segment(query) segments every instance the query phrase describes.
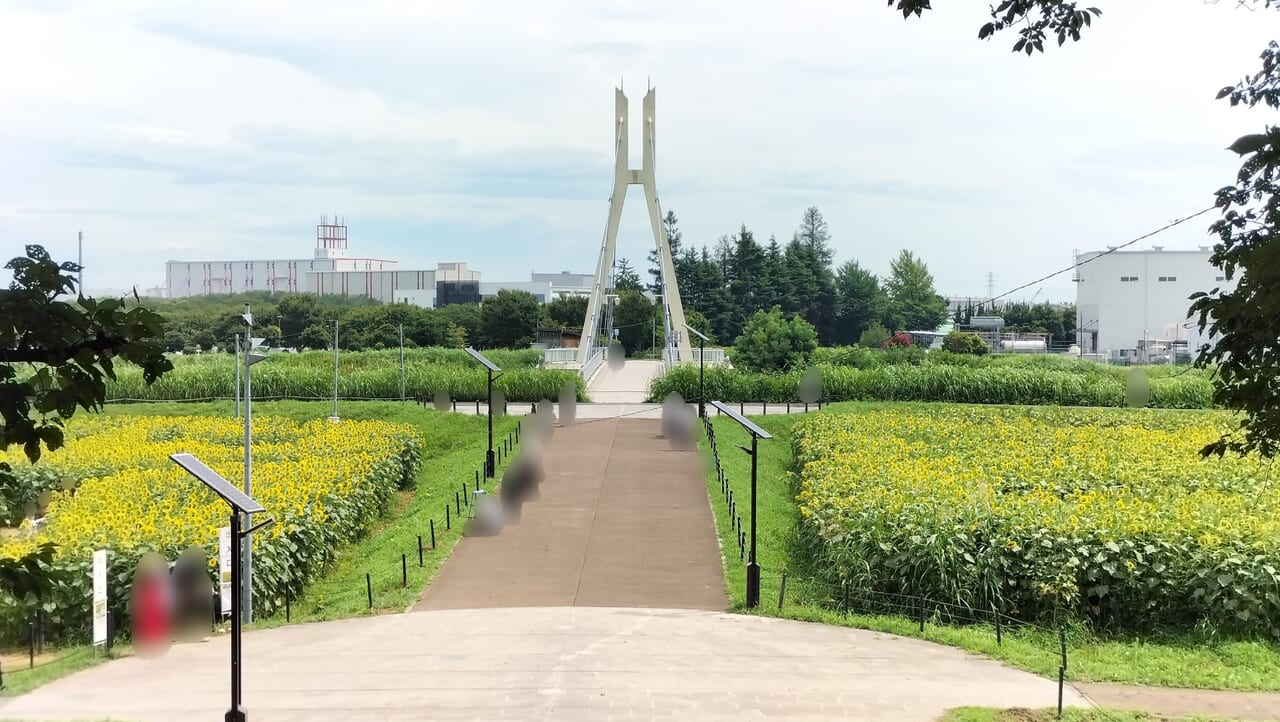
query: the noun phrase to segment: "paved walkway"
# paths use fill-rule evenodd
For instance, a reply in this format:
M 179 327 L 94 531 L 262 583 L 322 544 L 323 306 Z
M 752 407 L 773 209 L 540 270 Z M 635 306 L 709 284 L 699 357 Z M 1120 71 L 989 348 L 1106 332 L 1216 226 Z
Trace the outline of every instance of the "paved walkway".
M 363 618 L 250 632 L 245 635 L 245 706 L 253 722 L 299 722 L 317 720 L 388 722 L 427 720 L 446 722 L 673 720 L 707 722 L 771 719 L 804 722 L 835 720 L 932 722 L 944 709 L 964 705 L 1045 708 L 1056 703 L 1056 683 L 942 646 L 865 631 L 717 612 L 560 607 L 486 610 L 453 610 Z M 176 646 L 163 660 L 121 659 L 52 683 L 28 695 L 0 703 L 0 717 L 30 720 L 109 719 L 143 722 L 221 719 L 228 702 L 228 638 L 222 636 L 208 643 Z M 1084 702 L 1069 690 L 1067 704 Z
M 543 454 L 545 477 L 539 488 L 541 498 L 525 503 L 520 522 L 495 536 L 463 538 L 416 608 L 420 610 L 532 606 L 620 606 L 723 610 L 728 606 L 718 544 L 697 452 L 672 450 L 656 420 L 604 419 L 557 427 Z
M 1144 711 L 1172 715 L 1197 715 L 1246 720 L 1280 720 L 1280 692 L 1248 692 L 1169 688 L 1105 683 L 1075 683 L 1076 688 L 1100 707 Z
M 588 384 L 587 395 L 592 401 L 600 403 L 643 403 L 647 400 L 649 384 L 652 379 L 662 375 L 666 369 L 662 360 L 627 360 L 621 368 L 613 369 L 607 362 L 600 367 Z
M 576 403 L 575 410 L 576 418 L 581 420 L 625 417 L 661 419 L 662 404 L 654 403 L 590 403 Z M 790 403 L 730 403 L 731 407 L 746 415 L 774 415 L 788 413 L 797 414 L 817 411 L 821 408 L 816 404 Z M 487 414 L 487 405 L 482 402 L 458 402 L 450 410 L 464 414 Z M 513 402 L 506 405 L 507 414 L 512 416 L 523 415 L 531 411 L 533 405 L 525 402 Z M 697 407 L 696 398 L 687 400 L 692 407 Z M 712 399 L 708 399 L 709 413 L 713 414 L 718 413 L 709 406 Z M 554 406 L 558 417 L 560 413 L 560 406 L 557 402 Z

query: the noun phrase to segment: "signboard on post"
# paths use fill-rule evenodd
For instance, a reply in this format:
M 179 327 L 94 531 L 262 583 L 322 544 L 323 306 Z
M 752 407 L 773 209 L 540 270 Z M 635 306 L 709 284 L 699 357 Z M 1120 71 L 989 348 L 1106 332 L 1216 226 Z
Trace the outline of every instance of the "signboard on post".
M 93 635 L 92 641 L 93 645 L 105 644 L 107 640 L 108 615 L 107 594 L 107 550 L 96 550 L 93 554 L 92 579 Z
M 222 527 L 219 531 L 219 587 L 220 611 L 222 616 L 230 615 L 232 600 L 232 562 L 231 527 Z

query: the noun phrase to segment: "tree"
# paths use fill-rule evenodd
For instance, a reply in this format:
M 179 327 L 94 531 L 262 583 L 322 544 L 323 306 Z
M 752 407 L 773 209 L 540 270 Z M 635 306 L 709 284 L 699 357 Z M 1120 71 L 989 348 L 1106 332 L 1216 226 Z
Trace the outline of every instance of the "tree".
M 891 270 L 890 277 L 884 282 L 892 312 L 899 317 L 905 330 L 933 331 L 947 318 L 947 302 L 935 292 L 933 279 L 926 265 L 905 248 L 890 265 Z
M 805 212 L 801 224 L 783 253 L 784 274 L 787 282 L 786 309 L 803 317 L 814 325 L 824 343 L 832 343 L 835 329 L 835 308 L 837 300 L 834 279 L 830 266 L 833 255 L 829 247 L 829 233 L 824 219 L 817 207 L 810 207 Z
M 969 332 L 952 331 L 944 337 L 942 345 L 943 350 L 957 354 L 981 356 L 989 353 L 990 349 L 978 334 Z
M 460 349 L 468 346 L 468 337 L 466 329 L 450 322 L 447 327 L 445 345 L 450 348 Z
M 887 297 L 876 276 L 862 267 L 855 261 L 848 261 L 841 265 L 836 275 L 837 307 L 834 341 L 845 345 L 855 343 L 868 328 L 884 320 L 887 308 Z
M 547 318 L 550 324 L 564 330 L 570 329 L 577 330 L 581 329 L 586 313 L 589 300 L 588 296 L 562 296 L 551 301 L 546 307 Z
M 812 325 L 798 316 L 784 317 L 780 307 L 776 306 L 768 311 L 760 310 L 755 313 L 734 343 L 734 363 L 749 370 L 762 371 L 784 371 L 804 365 L 810 353 L 817 348 L 818 340 L 816 332 Z
M 703 341 L 695 336 L 690 335 L 690 342 L 692 346 L 697 347 L 701 341 L 705 346 L 712 346 L 716 344 L 716 337 L 709 321 L 702 313 L 696 310 L 686 310 L 686 323 L 692 328 L 698 331 L 708 337 L 708 341 Z
M 614 289 L 616 293 L 621 293 L 627 291 L 641 291 L 643 288 L 638 275 L 626 258 L 619 258 L 617 263 L 614 275 Z
M 658 306 L 650 302 L 639 289 L 631 289 L 620 293 L 614 309 L 614 323 L 619 335 L 619 339 L 628 355 L 634 354 L 644 348 L 651 346 L 656 331 L 661 330 L 662 322 Z
M 668 243 L 673 264 L 678 279 L 681 273 L 675 261 L 681 256 L 681 243 L 682 235 L 678 227 L 678 220 L 673 211 L 669 209 L 663 219 L 664 234 Z M 650 265 L 648 272 L 651 277 L 650 283 L 646 285 L 647 290 L 656 296 L 662 296 L 663 287 L 657 249 L 649 250 L 648 257 Z
M 491 347 L 514 348 L 526 346 L 535 339 L 541 318 L 541 307 L 535 296 L 524 290 L 502 289 L 496 295 L 486 298 L 481 306 L 481 330 L 486 343 Z
M 105 379 L 115 380 L 115 363 L 121 360 L 141 366 L 145 380 L 149 385 L 174 366 L 163 354 L 163 318 L 142 305 L 135 292 L 133 308 L 123 299 L 96 300 L 79 294 L 74 304 L 60 298 L 77 290 L 74 274 L 81 270 L 75 263 L 55 263 L 42 246 L 28 245 L 25 256 L 12 259 L 5 267 L 13 272 L 14 279 L 7 290 L 0 291 L 0 401 L 0 419 L 3 423 L 0 450 L 17 443 L 32 462 L 40 458 L 42 446 L 52 451 L 63 444 L 63 422 L 74 415 L 78 406 L 86 411 L 100 411 L 106 395 Z
M 892 335 L 880 322 L 874 322 L 860 334 L 858 341 L 858 345 L 868 348 L 882 348 L 890 339 Z
M 322 349 L 332 349 L 333 337 L 332 323 L 328 328 L 319 324 L 313 324 L 303 329 L 298 336 L 297 342 L 303 348 L 319 350 Z
M 466 304 L 450 304 L 434 309 L 430 318 L 430 324 L 440 339 L 447 338 L 448 328 L 452 324 L 465 329 L 468 338 L 477 342 L 482 339 L 482 319 L 481 304 Z
M 744 321 L 749 318 L 758 310 L 770 308 L 762 305 L 763 300 L 761 292 L 765 285 L 765 272 L 766 258 L 764 250 L 754 239 L 753 234 L 743 224 L 735 239 L 733 255 L 730 265 L 732 281 L 728 285 L 729 297 L 737 313 Z

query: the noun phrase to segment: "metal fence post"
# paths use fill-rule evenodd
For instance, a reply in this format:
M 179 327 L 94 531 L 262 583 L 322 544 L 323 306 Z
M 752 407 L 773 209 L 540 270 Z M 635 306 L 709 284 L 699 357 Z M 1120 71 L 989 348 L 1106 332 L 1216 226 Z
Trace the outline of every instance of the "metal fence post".
M 784 570 L 781 575 L 781 580 L 778 601 L 778 610 L 780 611 L 783 609 L 786 590 L 787 574 Z
M 434 519 L 429 519 L 431 549 L 433 550 L 436 548 L 436 544 L 434 524 Z
M 368 601 L 368 608 L 372 610 L 373 602 L 373 597 L 371 581 L 371 574 L 366 572 L 367 599 Z
M 417 543 L 419 562 L 419 566 L 422 567 L 424 566 L 423 552 L 423 544 L 422 537 L 419 533 L 417 536 Z
M 402 553 L 402 586 L 407 588 L 407 555 L 404 553 Z

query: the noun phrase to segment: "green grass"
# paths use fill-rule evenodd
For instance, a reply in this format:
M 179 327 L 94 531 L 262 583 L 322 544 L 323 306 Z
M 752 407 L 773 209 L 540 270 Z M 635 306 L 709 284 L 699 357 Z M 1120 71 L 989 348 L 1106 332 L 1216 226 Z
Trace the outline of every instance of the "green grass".
M 455 509 L 455 492 L 474 489 L 476 471 L 482 469 L 487 442 L 487 417 L 439 412 L 406 402 L 339 402 L 339 413 L 342 418 L 382 420 L 418 426 L 425 439 L 424 458 L 414 491 L 400 493 L 387 513 L 365 537 L 340 550 L 336 564 L 308 586 L 301 598 L 294 600 L 289 618 L 294 623 L 318 621 L 403 610 L 418 599 L 461 538 L 462 526 L 453 510 L 451 529 L 446 529 L 445 505 Z M 109 414 L 234 414 L 234 403 L 190 404 L 175 402 L 108 407 Z M 302 420 L 326 417 L 332 410 L 327 402 L 280 401 L 253 403 L 254 417 L 281 416 Z M 519 423 L 516 417 L 502 417 L 494 420 L 495 449 Z M 254 621 L 252 628 L 274 627 L 285 623 L 284 611 L 271 617 Z M 373 607 L 369 608 L 365 574 L 370 574 L 373 590 Z M 435 520 L 436 549 L 430 549 L 430 520 Z M 418 535 L 424 540 L 423 567 L 418 565 Z M 402 583 L 401 554 L 405 555 L 408 585 Z M 495 480 L 482 480 L 482 488 L 492 494 Z M 464 501 L 461 509 L 464 517 L 470 512 Z M 508 460 L 504 454 L 498 477 Z
M 1005 629 L 1002 644 L 997 644 L 991 624 L 956 626 L 928 623 L 921 634 L 917 620 L 903 616 L 876 614 L 844 614 L 821 602 L 832 601 L 832 590 L 802 581 L 814 577 L 796 543 L 797 508 L 791 488 L 791 427 L 802 415 L 752 417 L 776 438 L 759 442 L 757 505 L 758 557 L 762 572 L 761 606 L 751 613 L 868 629 L 923 639 L 990 656 L 1027 671 L 1055 679 L 1060 661 L 1056 633 L 1039 629 Z M 1280 644 L 1259 640 L 1224 640 L 1189 631 L 1149 637 L 1103 636 L 1078 629 L 1071 631 L 1068 646 L 1068 680 L 1110 682 L 1177 687 L 1280 692 Z M 750 444 L 748 434 L 727 417 L 712 414 L 718 445 L 744 528 L 749 529 L 750 457 L 735 447 Z M 739 560 L 738 544 L 718 480 L 713 473 L 708 476 L 708 487 L 725 557 L 725 570 L 730 600 L 736 609 L 745 611 L 745 563 Z M 925 404 L 843 403 L 824 408 L 821 413 L 850 412 L 890 406 L 921 407 Z M 782 571 L 788 572 L 786 605 L 777 609 Z
M 1028 709 L 1004 709 L 969 707 L 950 710 L 941 717 L 938 722 L 1055 722 L 1059 719 L 1055 709 L 1032 710 Z M 1173 717 L 1146 712 L 1093 709 L 1065 708 L 1061 719 L 1065 722 L 1225 722 L 1222 718 L 1198 716 L 1177 716 Z

